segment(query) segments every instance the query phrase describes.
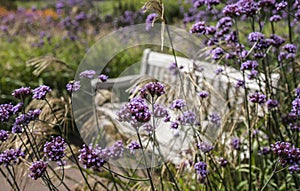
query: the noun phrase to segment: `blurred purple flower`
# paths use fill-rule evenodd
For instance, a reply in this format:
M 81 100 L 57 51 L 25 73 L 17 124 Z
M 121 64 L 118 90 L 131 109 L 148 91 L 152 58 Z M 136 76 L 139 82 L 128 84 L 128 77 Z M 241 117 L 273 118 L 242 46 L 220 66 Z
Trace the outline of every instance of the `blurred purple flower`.
M 277 22 L 281 20 L 283 18 L 279 15 L 274 15 L 270 17 L 270 22 Z
M 209 92 L 205 91 L 202 91 L 198 93 L 198 96 L 203 99 L 208 97 L 209 96 Z
M 172 103 L 170 108 L 173 109 L 177 109 L 181 110 L 182 108 L 186 106 L 186 104 L 185 100 L 181 99 L 176 99 L 178 100 L 174 100 Z
M 8 166 L 16 165 L 20 163 L 20 159 L 21 157 L 25 157 L 24 153 L 19 149 L 6 149 L 8 150 L 4 150 L 1 154 L 0 152 L 0 167 L 3 164 L 5 167 Z
M 42 85 L 38 87 L 33 90 L 33 94 L 32 98 L 35 99 L 41 100 L 39 99 L 45 99 L 46 97 L 46 95 L 47 93 L 52 91 L 50 87 L 45 85 Z
M 275 6 L 276 10 L 278 11 L 282 10 L 286 8 L 288 4 L 286 1 L 281 1 L 280 3 L 276 3 Z
M 267 104 L 268 109 L 272 109 L 278 107 L 279 102 L 276 100 L 275 100 L 270 99 L 266 101 L 266 106 Z
M 30 87 L 22 87 L 18 89 L 15 89 L 12 94 L 15 98 L 19 99 L 23 99 L 31 95 L 32 93 Z
M 78 91 L 80 88 L 80 81 L 73 81 L 69 83 L 66 85 L 66 87 L 67 91 L 72 92 L 70 93 Z
M 140 144 L 136 141 L 132 141 L 128 146 L 128 148 L 129 148 L 131 153 L 134 154 L 135 154 L 136 150 L 140 149 L 141 148 Z
M 249 101 L 253 103 L 255 103 L 262 104 L 266 102 L 266 97 L 265 95 L 258 92 L 256 92 L 254 93 L 249 95 Z
M 3 142 L 7 140 L 9 136 L 9 135 L 8 131 L 7 131 L 0 129 L 0 141 Z
M 102 82 L 106 82 L 108 78 L 108 76 L 106 75 L 102 74 L 98 76 L 98 80 L 99 78 Z
M 84 71 L 79 74 L 80 78 L 86 78 L 91 79 L 95 76 L 96 72 L 95 70 L 86 70 Z
M 232 149 L 236 150 L 240 150 L 241 148 L 240 149 L 241 143 L 241 142 L 239 138 L 237 137 L 236 137 L 232 138 L 232 139 L 230 143 L 230 144 L 232 148 Z
M 197 145 L 198 149 L 199 149 L 204 153 L 208 153 L 214 149 L 214 147 L 211 143 L 207 142 L 202 142 L 198 144 Z
M 157 19 L 158 15 L 157 13 L 152 13 L 148 15 L 145 22 L 146 24 L 146 31 L 149 31 L 151 29 L 153 22 Z

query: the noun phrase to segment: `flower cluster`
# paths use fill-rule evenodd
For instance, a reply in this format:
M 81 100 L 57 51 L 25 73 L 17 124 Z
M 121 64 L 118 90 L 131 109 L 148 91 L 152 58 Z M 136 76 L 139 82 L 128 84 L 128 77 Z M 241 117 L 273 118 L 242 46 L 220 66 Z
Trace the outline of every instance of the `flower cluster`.
M 127 122 L 131 123 L 134 127 L 138 127 L 145 123 L 149 121 L 151 117 L 151 114 L 147 104 L 145 102 L 142 98 L 138 97 L 137 98 L 133 98 L 131 101 L 121 108 L 121 109 L 118 113 L 117 112 L 118 120 L 122 122 Z
M 140 93 L 141 97 L 147 99 L 148 99 L 148 95 L 150 94 L 150 95 L 153 99 L 156 95 L 156 97 L 160 97 L 161 95 L 165 94 L 164 87 L 164 85 L 159 82 L 149 82 L 151 83 L 147 83 L 142 89 L 141 87 Z
M 205 91 L 202 91 L 198 93 L 199 97 L 203 99 L 208 97 L 209 96 L 209 92 Z
M 292 173 L 299 168 L 296 167 L 299 167 L 300 163 L 300 149 L 288 142 L 281 142 L 279 141 L 271 145 L 271 149 L 275 155 L 277 155 L 279 158 L 279 162 L 280 162 L 282 166 L 290 166 L 291 169 L 289 169 L 291 173 Z
M 292 108 L 291 113 L 296 116 L 300 116 L 300 98 L 295 98 L 292 103 Z
M 0 141 L 3 142 L 7 140 L 9 136 L 8 132 L 4 130 L 1 129 L 0 132 Z
M 95 170 L 99 171 L 100 167 L 101 167 L 104 165 L 105 161 L 104 159 L 100 157 L 101 149 L 99 148 L 93 148 L 91 144 L 90 146 L 83 145 L 83 148 L 79 151 L 80 153 L 78 159 L 79 157 L 79 162 L 80 160 L 83 164 L 84 168 L 91 168 L 94 170 Z
M 45 85 L 42 85 L 38 87 L 33 90 L 33 94 L 32 98 L 35 99 L 39 99 L 37 100 L 44 99 L 46 98 L 46 94 L 52 91 L 50 87 Z
M 46 158 L 47 156 L 50 161 L 56 161 L 59 166 L 63 165 L 64 163 L 62 160 L 62 159 L 65 155 L 66 144 L 63 138 L 59 136 L 57 137 L 53 137 L 52 135 L 51 139 L 53 139 L 49 142 L 46 142 L 44 145 L 44 150 L 43 148 L 44 155 Z
M 153 21 L 154 23 L 155 21 L 158 17 L 158 14 L 154 13 L 152 13 L 148 15 L 145 22 L 146 24 L 146 30 L 149 31 L 151 29 Z
M 31 91 L 30 87 L 21 87 L 21 88 L 14 90 L 12 94 L 15 98 L 19 99 L 23 99 L 26 98 L 26 97 L 31 95 Z
M 20 163 L 20 158 L 25 156 L 23 152 L 19 149 L 8 149 L 6 150 L 1 153 L 0 154 L 0 165 L 4 164 L 4 166 L 6 166 L 15 165 Z
M 194 112 L 190 111 L 184 111 L 182 115 L 180 116 L 178 116 L 177 120 L 182 124 L 184 125 L 189 124 L 194 124 L 194 123 L 196 120 L 196 114 Z
M 66 85 L 66 87 L 67 91 L 71 92 L 75 92 L 79 90 L 80 88 L 80 81 L 73 81 L 69 83 Z
M 199 149 L 204 153 L 208 153 L 214 149 L 214 146 L 210 144 L 212 143 L 207 142 L 202 142 L 198 144 L 197 145 L 198 149 Z
M 117 159 L 121 157 L 122 157 L 124 150 L 123 142 L 120 140 L 119 140 L 115 142 L 113 146 L 109 148 L 110 154 L 109 152 L 109 157 L 111 157 L 113 159 Z
M 258 92 L 256 92 L 254 93 L 249 95 L 249 101 L 253 103 L 256 103 L 261 104 L 265 103 L 266 96 L 265 95 Z
M 169 115 L 168 112 L 167 108 L 160 104 L 154 104 L 154 111 L 153 116 L 157 118 L 161 118 L 165 117 Z
M 86 146 L 88 145 L 83 145 L 83 148 L 79 151 L 80 153 L 78 157 L 79 159 L 82 163 L 85 169 L 86 168 L 91 168 L 96 171 L 99 171 L 100 169 L 106 162 L 109 158 L 116 159 L 121 158 L 123 154 L 124 148 L 123 144 L 121 140 L 117 141 L 116 141 L 114 145 L 108 148 L 101 149 L 101 148 L 97 146 L 93 149 L 92 145 Z
M 10 103 L 8 104 L 1 104 L 0 107 L 0 122 L 3 122 L 8 120 L 10 116 L 17 113 L 18 112 L 19 112 L 23 105 L 23 103 L 20 103 L 16 105 L 15 106 Z
M 108 78 L 108 76 L 103 74 L 101 74 L 98 76 L 98 80 L 99 78 L 102 82 L 106 82 Z
M 24 126 L 26 126 L 32 121 L 36 119 L 37 119 L 41 112 L 41 110 L 40 109 L 36 109 L 34 110 L 30 110 L 25 114 L 20 114 L 20 115 L 16 117 L 14 124 L 12 128 L 12 132 L 15 133 L 21 133 Z
M 30 167 L 30 172 L 29 177 L 30 177 L 35 180 L 36 180 L 41 177 L 42 177 L 42 176 L 45 172 L 47 168 L 48 164 L 46 162 L 42 161 L 36 161 L 35 163 L 34 161 Z
M 275 100 L 270 99 L 266 101 L 266 106 L 267 104 L 268 109 L 272 109 L 277 107 L 279 103 L 277 102 L 279 101 Z
M 81 78 L 86 78 L 90 79 L 94 78 L 94 77 L 96 73 L 96 71 L 94 70 L 86 70 L 82 72 L 79 74 L 80 79 Z
M 233 137 L 230 143 L 230 144 L 232 148 L 232 149 L 236 150 L 240 150 L 241 148 L 241 141 L 238 137 L 234 137 L 234 139 Z
M 194 169 L 195 169 L 197 174 L 199 175 L 198 180 L 202 183 L 203 183 L 205 179 L 208 175 L 207 164 L 204 162 L 201 161 L 194 164 Z
M 173 109 L 180 109 L 178 110 L 184 109 L 182 108 L 186 106 L 186 104 L 185 100 L 181 99 L 176 99 L 178 100 L 174 100 L 172 103 L 170 108 Z
M 140 144 L 136 141 L 132 141 L 128 146 L 128 148 L 129 148 L 131 153 L 134 154 L 135 154 L 136 150 L 140 149 L 141 148 Z

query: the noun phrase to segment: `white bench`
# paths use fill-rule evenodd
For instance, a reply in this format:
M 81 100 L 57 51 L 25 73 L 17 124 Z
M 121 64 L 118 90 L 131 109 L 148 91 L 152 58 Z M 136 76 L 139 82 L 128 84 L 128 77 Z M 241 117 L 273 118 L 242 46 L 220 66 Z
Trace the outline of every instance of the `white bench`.
M 210 126 L 208 133 L 212 136 L 216 137 L 219 126 L 212 126 L 205 118 L 203 111 L 207 113 L 216 112 L 221 116 L 229 112 L 228 103 L 232 104 L 230 108 L 240 113 L 243 101 L 243 88 L 240 90 L 235 88 L 234 85 L 238 80 L 243 78 L 241 72 L 231 67 L 226 67 L 202 61 L 193 61 L 187 58 L 177 57 L 177 65 L 183 67 L 180 71 L 181 77 L 172 74 L 169 70 L 169 66 L 175 61 L 173 55 L 156 52 L 146 49 L 144 51 L 139 74 L 124 76 L 113 79 L 109 79 L 104 84 L 97 79 L 91 81 L 93 87 L 98 90 L 102 90 L 111 89 L 119 91 L 123 91 L 133 85 L 137 80 L 141 81 L 150 77 L 157 80 L 170 85 L 168 90 L 173 92 L 172 96 L 167 96 L 165 105 L 168 105 L 170 101 L 179 97 L 183 99 L 187 98 L 190 105 L 190 109 L 194 109 L 200 117 L 201 126 Z M 184 135 L 178 137 L 174 137 L 169 126 L 167 126 L 157 129 L 157 139 L 161 143 L 163 152 L 169 152 L 171 147 L 171 151 L 166 158 L 177 164 L 181 161 L 181 151 L 187 149 L 194 144 L 192 138 L 192 132 L 187 132 L 190 136 L 185 137 Z M 98 106 L 97 110 L 103 112 L 112 119 L 116 119 L 115 113 L 119 110 L 122 104 L 123 103 L 112 102 L 107 106 Z M 118 122 L 114 122 L 116 133 L 120 133 L 124 137 L 135 139 L 135 131 L 129 127 L 125 127 Z M 198 91 L 206 90 L 210 92 L 210 97 L 205 109 L 199 112 L 199 107 L 198 102 L 200 98 L 196 95 Z M 260 89 L 260 87 L 264 88 L 265 84 L 264 82 L 265 78 L 263 74 L 258 77 L 260 85 L 254 81 L 246 80 L 246 84 L 252 92 Z M 272 86 L 276 86 L 279 79 L 279 74 L 272 74 Z M 220 67 L 224 69 L 223 74 L 216 75 L 215 72 Z M 194 71 L 195 66 L 204 68 L 204 72 Z M 124 100 L 128 100 L 129 94 L 127 96 Z M 240 98 L 236 98 L 239 93 Z M 119 100 L 117 99 L 109 99 L 112 100 Z

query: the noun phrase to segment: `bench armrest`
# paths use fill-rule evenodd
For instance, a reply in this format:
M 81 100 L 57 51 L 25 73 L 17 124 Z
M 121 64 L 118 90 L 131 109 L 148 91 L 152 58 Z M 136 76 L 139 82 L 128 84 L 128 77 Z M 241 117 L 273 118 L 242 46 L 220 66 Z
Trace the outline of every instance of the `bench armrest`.
M 133 85 L 134 81 L 140 77 L 142 76 L 140 75 L 127 75 L 129 76 L 125 76 L 116 78 L 110 78 L 105 82 L 103 82 L 99 79 L 95 79 L 91 80 L 91 86 L 95 89 L 110 89 L 114 87 L 116 88 L 120 88 L 129 87 L 132 85 Z

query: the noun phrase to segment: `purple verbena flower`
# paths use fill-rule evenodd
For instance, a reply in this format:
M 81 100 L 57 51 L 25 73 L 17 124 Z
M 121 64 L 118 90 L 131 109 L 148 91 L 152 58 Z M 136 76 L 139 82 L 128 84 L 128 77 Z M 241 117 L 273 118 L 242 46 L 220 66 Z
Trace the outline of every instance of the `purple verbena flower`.
M 158 82 L 150 82 L 145 85 L 145 86 L 141 88 L 140 93 L 141 97 L 147 99 L 149 94 L 152 98 L 156 97 L 160 97 L 161 95 L 165 94 L 164 87 L 164 85 L 162 83 Z
M 267 104 L 268 109 L 272 109 L 278 107 L 279 102 L 276 100 L 275 100 L 270 99 L 266 101 L 266 106 Z
M 179 125 L 179 123 L 177 122 L 171 122 L 171 128 L 174 129 L 178 129 Z
M 106 161 L 102 158 L 100 158 L 101 149 L 96 147 L 97 148 L 93 148 L 91 144 L 90 146 L 83 145 L 83 148 L 79 151 L 80 153 L 78 157 L 80 162 L 83 164 L 84 168 L 91 168 L 94 170 L 99 171 L 100 169 L 100 167 L 102 167 Z
M 78 91 L 80 88 L 80 81 L 73 81 L 69 83 L 66 85 L 66 87 L 67 91 L 72 92 L 70 93 Z
M 275 47 L 278 47 L 285 43 L 285 39 L 277 35 L 273 34 L 271 34 L 270 37 L 270 39 L 274 40 L 270 43 Z
M 281 20 L 283 18 L 279 15 L 274 15 L 270 17 L 270 22 L 277 22 Z
M 239 138 L 238 137 L 234 137 L 233 139 L 232 137 L 230 144 L 232 148 L 232 149 L 236 150 L 240 150 L 241 149 L 240 145 L 241 147 L 241 142 Z
M 80 78 L 86 78 L 91 79 L 95 76 L 96 72 L 95 70 L 86 70 L 84 71 L 79 74 Z
M 293 53 L 294 55 L 297 51 L 297 46 L 293 44 L 286 44 L 284 47 L 284 49 L 289 53 Z
M 212 57 L 214 60 L 219 60 L 224 53 L 224 50 L 222 48 L 218 47 L 216 48 L 211 51 Z
M 52 91 L 50 87 L 45 85 L 42 85 L 38 87 L 33 90 L 33 94 L 32 98 L 35 99 L 39 99 L 37 100 L 44 99 L 46 98 L 46 94 Z
M 148 15 L 145 22 L 146 24 L 146 31 L 149 31 L 151 28 L 154 21 L 158 18 L 158 14 L 156 13 L 152 13 Z
M 8 120 L 9 118 L 13 113 L 13 108 L 14 106 L 10 103 L 8 104 L 1 104 L 0 107 L 0 122 L 3 122 Z
M 149 109 L 147 105 L 143 99 L 139 97 L 135 98 L 134 97 L 131 101 L 121 108 L 121 110 L 117 113 L 118 119 L 119 121 L 124 122 L 128 122 L 135 127 L 135 128 L 140 126 L 144 123 L 148 122 L 150 120 L 151 116 L 150 110 Z
M 113 146 L 109 148 L 110 152 L 110 157 L 114 159 L 118 159 L 118 158 L 122 157 L 124 150 L 123 142 L 120 140 L 118 140 L 118 142 L 117 140 Z
M 271 152 L 271 148 L 267 146 L 266 146 L 262 148 L 258 151 L 258 154 L 262 155 L 266 155 L 270 153 Z
M 8 166 L 16 165 L 20 163 L 20 158 L 25 156 L 23 152 L 19 149 L 6 149 L 8 150 L 4 150 L 1 154 L 0 152 L 0 167 L 3 164 L 5 167 Z
M 198 144 L 197 145 L 198 149 L 199 149 L 204 153 L 208 153 L 214 149 L 214 147 L 211 143 L 207 142 L 202 142 Z
M 186 104 L 185 100 L 181 99 L 176 99 L 178 100 L 174 100 L 172 103 L 170 108 L 173 109 L 177 109 L 181 110 L 182 108 L 186 106 Z
M 275 155 L 277 155 L 279 159 L 280 164 L 284 167 L 288 165 L 291 166 L 300 164 L 300 149 L 288 142 L 281 142 L 279 141 L 271 145 L 271 149 Z
M 47 168 L 48 164 L 46 162 L 42 161 L 36 161 L 35 163 L 34 161 L 30 167 L 31 174 L 30 172 L 29 177 L 30 177 L 35 180 L 36 180 L 41 177 L 42 177 Z
M 243 80 L 237 80 L 236 85 L 235 83 L 235 88 L 245 87 L 245 81 Z
M 31 91 L 30 87 L 22 87 L 18 89 L 15 89 L 12 94 L 15 98 L 19 99 L 23 99 L 26 98 L 26 97 L 31 95 Z
M 136 141 L 132 141 L 128 146 L 128 148 L 129 148 L 131 153 L 134 154 L 135 154 L 136 150 L 140 149 L 141 148 L 140 144 Z
M 261 40 L 264 39 L 264 35 L 262 33 L 258 32 L 253 32 L 248 35 L 248 40 L 251 42 L 256 42 Z
M 53 139 L 49 142 L 46 142 L 44 145 L 44 150 L 43 148 L 44 155 L 46 158 L 47 156 L 50 161 L 56 161 L 59 166 L 60 166 L 64 165 L 64 161 L 62 161 L 62 159 L 65 155 L 66 144 L 63 138 L 59 136 L 57 137 L 53 137 L 52 135 L 51 139 Z
M 209 115 L 210 121 L 215 124 L 220 124 L 220 122 L 221 118 L 220 118 L 219 114 L 215 113 L 213 113 Z
M 0 129 L 0 141 L 3 142 L 7 140 L 9 136 L 9 135 L 8 131 L 7 131 Z
M 204 162 L 201 161 L 194 164 L 194 169 L 195 169 L 197 174 L 199 175 L 198 179 L 202 184 L 204 181 L 204 180 L 208 175 L 207 164 Z
M 248 60 L 244 62 L 241 64 L 241 66 L 240 70 L 253 69 L 257 68 L 258 67 L 258 63 L 256 61 L 252 60 Z
M 282 10 L 286 8 L 288 4 L 286 1 L 281 1 L 280 3 L 276 3 L 275 6 L 276 10 L 278 11 Z
M 266 96 L 265 95 L 258 92 L 256 92 L 254 93 L 249 95 L 249 101 L 253 103 L 256 103 L 261 104 L 265 103 L 266 99 Z
M 216 76 L 217 75 L 221 74 L 224 70 L 222 67 L 218 67 L 215 71 Z
M 226 167 L 228 163 L 228 161 L 222 157 L 219 159 L 219 163 L 221 167 Z
M 154 117 L 158 118 L 162 118 L 167 116 L 168 115 L 168 111 L 167 108 L 160 104 L 154 104 L 154 114 L 153 112 Z
M 300 98 L 295 98 L 292 103 L 292 108 L 291 113 L 292 113 L 297 116 L 300 116 Z
M 205 91 L 202 91 L 198 93 L 198 96 L 203 99 L 208 97 L 209 96 L 209 92 Z
M 196 23 L 195 23 L 190 30 L 190 33 L 194 33 L 205 34 L 206 32 L 206 28 L 205 23 L 204 21 L 200 21 Z
M 287 169 L 291 172 L 289 173 L 293 174 L 296 173 L 296 175 L 299 171 L 300 173 L 300 169 L 299 164 L 294 164 L 292 165 Z
M 194 123 L 196 119 L 196 114 L 194 112 L 190 111 L 186 111 L 180 116 L 179 116 L 177 120 L 182 124 L 184 125 L 187 124 L 194 124 Z
M 98 80 L 99 78 L 102 82 L 106 82 L 108 78 L 108 76 L 106 75 L 102 74 L 98 76 Z

